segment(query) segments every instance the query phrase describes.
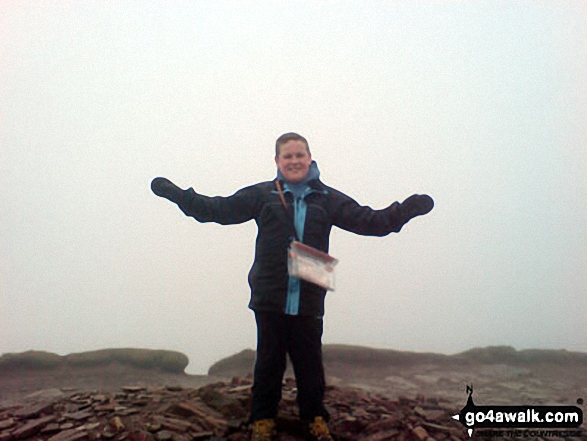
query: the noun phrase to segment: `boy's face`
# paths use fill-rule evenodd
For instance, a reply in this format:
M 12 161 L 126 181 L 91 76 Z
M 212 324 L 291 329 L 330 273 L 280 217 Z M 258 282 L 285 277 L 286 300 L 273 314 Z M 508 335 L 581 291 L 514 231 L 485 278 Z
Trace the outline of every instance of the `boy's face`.
M 310 165 L 312 161 L 311 156 L 304 142 L 297 140 L 291 140 L 281 145 L 279 155 L 275 157 L 275 161 L 278 168 L 281 172 L 285 180 L 294 184 L 301 182 L 306 176 L 309 170 Z

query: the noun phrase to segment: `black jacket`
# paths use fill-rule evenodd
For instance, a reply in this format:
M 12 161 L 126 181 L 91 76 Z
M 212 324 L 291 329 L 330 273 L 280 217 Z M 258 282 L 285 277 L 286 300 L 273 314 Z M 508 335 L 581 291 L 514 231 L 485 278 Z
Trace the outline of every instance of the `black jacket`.
M 292 239 L 295 235 L 291 210 L 291 193 L 284 194 L 291 213 L 286 212 L 277 192 L 275 181 L 267 181 L 246 187 L 227 197 L 209 197 L 198 194 L 191 188 L 185 191 L 178 205 L 183 212 L 201 222 L 214 222 L 225 225 L 242 223 L 254 219 L 258 227 L 254 262 L 249 274 L 249 283 L 251 290 L 250 308 L 256 311 L 284 312 L 288 287 L 287 250 Z M 304 243 L 322 251 L 328 252 L 330 231 L 333 226 L 361 235 L 384 236 L 392 232 L 399 232 L 407 221 L 400 204 L 396 202 L 383 210 L 374 210 L 366 206 L 360 206 L 356 201 L 337 190 L 327 186 L 319 180 L 314 180 L 308 184 L 317 191 L 310 194 L 305 198 L 307 209 L 304 230 Z M 302 280 L 301 285 L 299 314 L 320 316 L 324 315 L 324 301 L 326 290 L 314 284 Z

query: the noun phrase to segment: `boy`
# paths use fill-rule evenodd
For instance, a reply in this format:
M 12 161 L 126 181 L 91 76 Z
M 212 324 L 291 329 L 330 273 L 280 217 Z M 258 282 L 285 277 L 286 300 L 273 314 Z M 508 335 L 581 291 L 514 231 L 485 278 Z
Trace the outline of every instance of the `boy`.
M 251 298 L 249 306 L 254 312 L 257 325 L 257 349 L 252 390 L 252 441 L 270 441 L 275 433 L 275 418 L 281 395 L 282 380 L 286 366 L 286 353 L 290 356 L 295 374 L 298 392 L 297 398 L 301 419 L 307 422 L 310 433 L 314 440 L 325 441 L 333 440 L 327 426 L 329 415 L 323 404 L 325 385 L 321 340 L 323 327 L 325 289 L 317 285 L 288 275 L 287 260 L 289 243 L 294 239 L 327 253 L 331 227 L 335 226 L 354 233 L 363 235 L 384 236 L 392 232 L 399 232 L 404 224 L 414 217 L 428 213 L 434 206 L 433 199 L 426 195 L 413 195 L 402 203 L 395 202 L 383 210 L 376 210 L 360 205 L 351 198 L 321 182 L 316 162 L 312 159 L 307 139 L 295 133 L 287 133 L 277 138 L 275 160 L 278 170 L 277 179 L 242 188 L 230 197 L 209 197 L 197 194 L 193 189 L 183 190 L 164 178 L 155 178 L 151 185 L 153 192 L 176 203 L 183 212 L 201 222 L 216 222 L 222 224 L 235 224 L 254 219 L 258 227 L 254 262 L 249 275 Z

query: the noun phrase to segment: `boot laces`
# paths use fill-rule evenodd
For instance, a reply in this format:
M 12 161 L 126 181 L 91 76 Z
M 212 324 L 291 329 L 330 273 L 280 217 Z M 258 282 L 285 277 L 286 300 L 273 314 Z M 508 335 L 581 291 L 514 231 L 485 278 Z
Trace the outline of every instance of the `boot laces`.
M 327 424 L 323 417 L 316 417 L 313 423 L 310 424 L 310 431 L 311 435 L 315 437 L 319 441 L 334 441 L 330 434 Z
M 270 419 L 264 419 L 262 420 L 258 420 L 253 423 L 252 430 L 252 436 L 251 441 L 270 441 L 275 433 L 274 428 L 275 428 L 275 424 L 274 420 Z

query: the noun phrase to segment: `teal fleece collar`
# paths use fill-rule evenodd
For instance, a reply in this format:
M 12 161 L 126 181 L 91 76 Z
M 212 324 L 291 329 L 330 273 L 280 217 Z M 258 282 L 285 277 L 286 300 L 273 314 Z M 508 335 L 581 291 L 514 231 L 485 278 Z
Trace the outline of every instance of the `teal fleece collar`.
M 308 172 L 305 178 L 301 182 L 294 184 L 290 183 L 284 179 L 283 175 L 278 168 L 277 174 L 277 178 L 285 182 L 292 193 L 302 193 L 307 184 L 311 181 L 319 179 L 320 173 L 316 161 L 313 160 L 310 165 Z

